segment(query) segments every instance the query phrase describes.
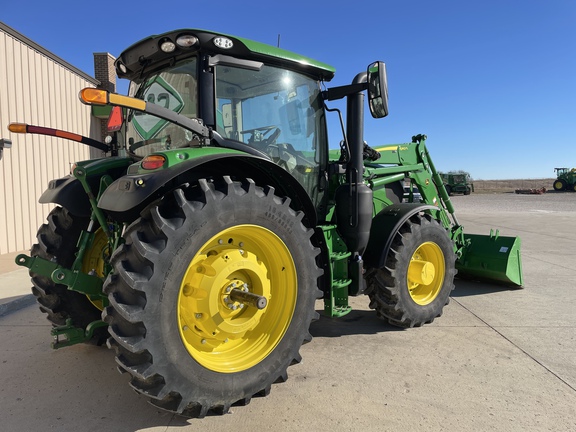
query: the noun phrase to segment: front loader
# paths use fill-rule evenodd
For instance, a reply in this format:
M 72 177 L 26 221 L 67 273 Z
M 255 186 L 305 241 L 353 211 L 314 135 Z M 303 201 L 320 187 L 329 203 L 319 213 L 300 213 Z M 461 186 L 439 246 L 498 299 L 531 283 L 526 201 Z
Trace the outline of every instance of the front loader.
M 416 327 L 434 321 L 448 301 L 456 273 L 521 287 L 520 239 L 510 237 L 465 235 L 426 147 L 424 134 L 413 137 L 410 143 L 369 147 L 363 139 L 365 94 L 374 119 L 388 115 L 386 70 L 383 62 L 374 62 L 348 85 L 321 90 L 335 73 L 331 66 L 287 51 L 245 39 L 207 31 L 187 29 L 151 36 L 127 48 L 115 62 L 118 76 L 130 80 L 129 97 L 87 87 L 79 93 L 83 104 L 111 107 L 109 138 L 105 144 L 66 132 L 22 124 L 10 124 L 11 132 L 52 134 L 104 149 L 112 157 L 77 162 L 69 176 L 52 181 L 39 202 L 57 204 L 40 230 L 30 255 L 17 256 L 17 263 L 29 268 L 38 302 L 54 326 L 55 348 L 82 342 L 102 343 L 106 338 L 121 369 L 131 375 L 131 386 L 158 407 L 191 417 L 227 412 L 232 404 L 248 404 L 253 396 L 268 394 L 273 383 L 287 380 L 287 367 L 300 361 L 299 346 L 311 340 L 309 324 L 318 317 L 315 300 L 323 298 L 325 315 L 338 318 L 350 312 L 349 296 L 368 295 L 370 305 L 383 320 L 401 327 Z M 329 150 L 326 121 L 332 100 L 347 100 L 343 138 L 339 150 Z M 423 202 L 402 202 L 405 179 L 420 190 Z

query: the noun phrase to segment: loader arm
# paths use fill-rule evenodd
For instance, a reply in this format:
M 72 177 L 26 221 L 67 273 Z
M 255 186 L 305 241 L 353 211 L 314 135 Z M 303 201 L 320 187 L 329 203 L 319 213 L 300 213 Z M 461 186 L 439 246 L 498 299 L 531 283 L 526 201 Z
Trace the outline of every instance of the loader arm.
M 440 175 L 436 169 L 425 144 L 426 135 L 417 135 L 412 138 L 412 143 L 385 146 L 374 149 L 382 155 L 377 165 L 367 163 L 367 175 L 375 177 L 384 174 L 388 175 L 403 171 L 413 185 L 417 186 L 422 196 L 423 204 L 429 205 L 428 211 L 439 220 L 447 231 L 454 245 L 454 251 L 457 257 L 456 266 L 459 276 L 477 279 L 482 279 L 509 285 L 519 286 L 523 284 L 520 250 L 521 238 L 500 236 L 498 230 L 491 231 L 490 235 L 479 235 L 465 234 L 463 226 L 459 222 L 456 216 L 454 207 L 445 188 Z
M 440 221 L 446 229 L 450 231 L 450 236 L 455 245 L 455 252 L 459 258 L 462 254 L 462 250 L 465 245 L 462 228 L 455 215 L 454 208 L 441 179 L 432 161 L 425 144 L 426 135 L 413 136 L 412 143 L 385 146 L 376 148 L 381 155 L 377 165 L 369 165 L 368 174 L 372 176 L 380 176 L 383 171 L 387 174 L 404 173 L 419 190 L 422 196 L 424 203 L 436 209 L 431 211 L 435 217 Z M 382 164 L 393 164 L 397 167 L 387 166 L 383 168 L 377 168 Z

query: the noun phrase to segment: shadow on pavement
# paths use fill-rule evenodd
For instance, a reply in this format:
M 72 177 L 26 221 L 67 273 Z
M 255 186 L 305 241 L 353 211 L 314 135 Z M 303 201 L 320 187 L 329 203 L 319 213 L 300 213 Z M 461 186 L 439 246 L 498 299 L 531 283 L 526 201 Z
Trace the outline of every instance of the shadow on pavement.
M 367 335 L 393 331 L 403 331 L 403 329 L 388 324 L 376 316 L 376 312 L 372 310 L 352 310 L 348 315 L 338 318 L 332 318 L 322 315 L 322 311 L 316 311 L 320 313 L 320 319 L 311 324 L 310 331 L 313 337 L 337 337 L 362 334 Z
M 523 288 L 497 284 L 492 282 L 481 281 L 477 281 L 466 279 L 455 279 L 455 287 L 450 296 L 455 298 L 460 297 L 465 297 L 490 294 L 508 291 L 515 291 Z

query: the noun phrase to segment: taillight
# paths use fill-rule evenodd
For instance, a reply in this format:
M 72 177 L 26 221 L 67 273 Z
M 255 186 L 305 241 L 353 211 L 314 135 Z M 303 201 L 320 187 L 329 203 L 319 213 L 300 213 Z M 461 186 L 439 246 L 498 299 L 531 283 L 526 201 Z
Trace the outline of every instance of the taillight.
M 146 170 L 154 170 L 160 168 L 165 164 L 166 160 L 165 156 L 159 155 L 149 155 L 144 158 L 141 163 L 141 167 Z

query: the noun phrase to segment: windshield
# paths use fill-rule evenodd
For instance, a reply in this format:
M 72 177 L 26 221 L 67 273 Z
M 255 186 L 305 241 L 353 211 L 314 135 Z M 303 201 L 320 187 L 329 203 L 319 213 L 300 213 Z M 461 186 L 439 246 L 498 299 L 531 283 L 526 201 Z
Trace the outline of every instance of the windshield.
M 189 118 L 198 118 L 197 81 L 197 58 L 193 57 L 153 76 L 139 85 L 131 85 L 129 95 L 164 107 Z M 145 156 L 155 151 L 191 146 L 195 144 L 194 136 L 192 132 L 172 123 L 149 114 L 136 111 L 129 111 L 128 113 L 124 139 L 129 152 L 138 156 Z
M 222 137 L 248 145 L 266 154 L 278 165 L 287 171 L 302 185 L 317 207 L 323 198 L 323 194 L 318 187 L 320 175 L 326 162 L 327 137 L 324 111 L 318 82 L 306 76 L 287 70 L 266 65 L 256 68 L 235 67 L 228 65 L 217 65 L 215 69 L 216 81 L 216 130 Z
M 226 66 L 216 66 L 216 76 L 217 120 L 216 130 L 223 137 L 241 142 L 265 152 L 291 172 L 298 165 L 318 166 L 320 158 L 316 150 L 324 147 L 320 144 L 325 139 L 325 126 L 318 82 L 295 72 L 264 65 L 258 70 Z

